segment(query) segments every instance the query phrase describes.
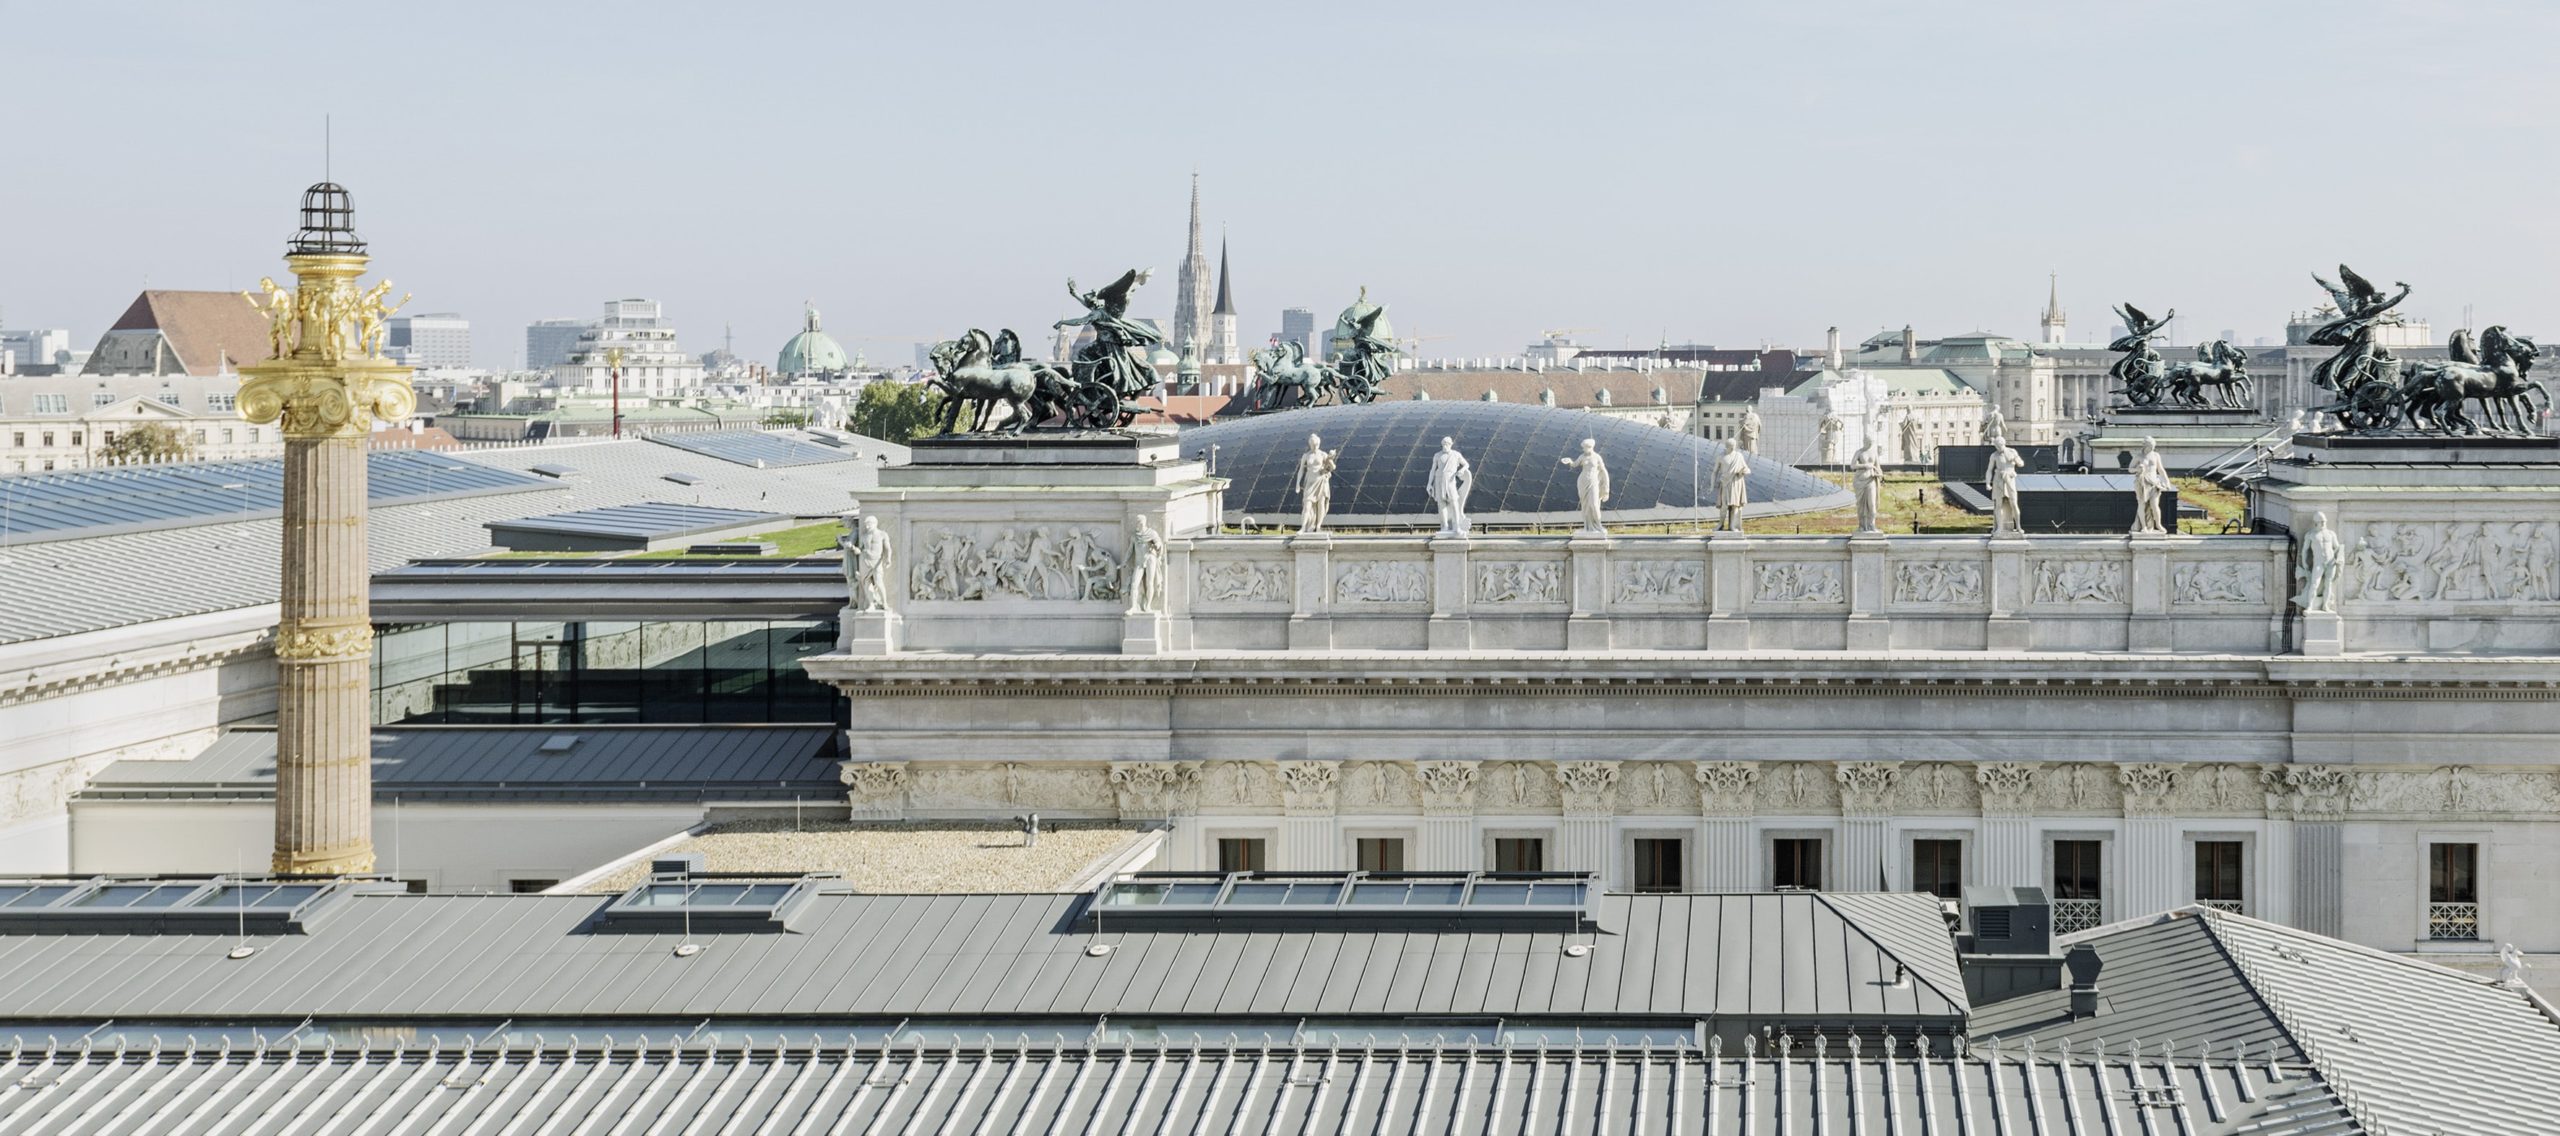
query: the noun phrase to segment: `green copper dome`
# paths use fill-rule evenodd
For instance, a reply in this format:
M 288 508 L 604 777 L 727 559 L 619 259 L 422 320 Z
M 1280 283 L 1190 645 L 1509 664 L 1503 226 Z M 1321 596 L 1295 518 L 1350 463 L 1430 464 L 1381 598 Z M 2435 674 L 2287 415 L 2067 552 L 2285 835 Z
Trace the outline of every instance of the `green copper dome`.
M 813 305 L 806 308 L 804 330 L 791 338 L 780 351 L 775 370 L 778 375 L 797 375 L 844 372 L 849 369 L 848 357 L 839 345 L 822 331 L 819 314 Z

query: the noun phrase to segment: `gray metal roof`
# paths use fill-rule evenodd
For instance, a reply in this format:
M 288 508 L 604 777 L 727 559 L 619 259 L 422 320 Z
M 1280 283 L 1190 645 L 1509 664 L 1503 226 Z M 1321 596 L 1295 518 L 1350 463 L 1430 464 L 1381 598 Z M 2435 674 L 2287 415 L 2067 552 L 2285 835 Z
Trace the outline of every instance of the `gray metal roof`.
M 147 1132 L 298 1134 L 329 1133 L 1198 1133 L 1834 1133 L 1846 1136 L 2341 1136 L 2363 1132 L 2316 1077 L 2297 1066 L 2143 1058 L 2059 1062 L 2010 1054 L 1913 1058 L 1814 1056 L 1711 1057 L 1692 1049 L 1191 1049 L 617 1048 L 590 1043 L 560 1048 L 316 1047 L 22 1049 L 1 1062 L 0 1135 Z
M 2184 908 L 2141 923 L 2102 928 L 2063 940 L 2095 944 L 2101 955 L 2102 1014 L 2083 1022 L 2056 1021 L 2049 995 L 1986 1007 L 1975 1017 L 1975 1031 L 2038 1044 L 2097 1037 L 2259 1045 L 2272 1040 L 2285 1055 L 2302 1054 L 2375 1131 L 2469 1133 L 2560 1132 L 2560 1093 L 2552 1074 L 2560 1068 L 2560 1021 L 2529 991 L 2410 958 L 2200 906 Z
M 1288 932 L 1090 930 L 1085 895 L 829 895 L 816 896 L 782 933 L 694 934 L 700 955 L 676 957 L 681 935 L 592 933 L 604 897 L 346 895 L 309 934 L 248 937 L 260 949 L 248 959 L 226 958 L 236 935 L 109 937 L 0 931 L 0 1019 L 333 1018 L 927 1017 L 966 1020 L 1116 1016 L 1257 1017 L 1468 1015 L 1583 1021 L 1653 1019 L 1954 1027 L 1966 1012 L 1962 989 L 1940 990 L 1925 975 L 1952 964 L 1953 942 L 1942 927 L 1926 938 L 1860 920 L 1812 893 L 1606 896 L 1597 903 L 1599 932 L 1424 932 L 1367 928 L 1350 919 Z M 1897 985 L 1897 962 L 1922 977 Z M 1930 897 L 1891 897 L 1935 910 Z
M 283 461 L 276 459 L 105 467 L 59 472 L 0 474 L 0 543 L 14 544 L 278 516 L 282 503 Z M 452 453 L 392 449 L 368 454 L 368 499 L 375 506 L 441 500 L 472 495 L 514 493 L 545 487 L 544 479 L 514 470 L 492 467 Z
M 824 726 L 426 726 L 377 728 L 372 735 L 374 793 L 378 799 L 675 799 L 778 800 L 800 795 L 832 796 L 841 792 L 832 728 Z M 182 799 L 271 799 L 274 791 L 276 736 L 271 727 L 228 730 L 201 754 L 184 761 L 119 761 L 104 768 L 74 797 L 79 800 Z
M 488 522 L 486 526 L 493 534 L 534 533 L 638 539 L 696 534 L 733 529 L 762 522 L 783 523 L 791 519 L 784 514 L 650 501 Z
M 374 508 L 369 523 L 371 571 L 381 572 L 415 560 L 480 553 L 490 547 L 485 522 L 556 511 L 669 498 L 674 491 L 694 503 L 802 515 L 836 514 L 852 507 L 855 493 L 877 485 L 876 453 L 903 455 L 903 448 L 859 438 L 864 459 L 791 468 L 756 469 L 637 439 L 568 442 L 468 451 L 469 462 L 517 472 L 536 464 L 565 463 L 577 471 L 565 479 L 538 478 L 529 491 Z M 274 604 L 278 594 L 280 524 L 273 517 L 0 546 L 0 596 L 0 645 L 173 618 Z M 671 471 L 693 474 L 702 481 L 677 491 L 662 478 Z
M 370 610 L 377 621 L 398 621 L 734 618 L 795 619 L 834 618 L 848 602 L 841 561 L 832 557 L 794 559 L 496 559 L 419 561 L 373 577 Z
M 723 431 L 719 432 L 665 434 L 651 436 L 652 441 L 736 464 L 763 467 L 782 467 L 854 460 L 859 455 L 849 450 L 800 440 L 786 436 L 755 431 Z

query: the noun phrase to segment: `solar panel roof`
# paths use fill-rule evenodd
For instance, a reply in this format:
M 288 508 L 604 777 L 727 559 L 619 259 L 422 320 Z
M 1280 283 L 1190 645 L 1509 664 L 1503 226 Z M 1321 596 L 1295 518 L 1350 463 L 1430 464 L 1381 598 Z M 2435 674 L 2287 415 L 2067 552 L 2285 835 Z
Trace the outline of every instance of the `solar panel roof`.
M 781 467 L 853 460 L 851 453 L 778 435 L 752 431 L 715 432 L 650 435 L 650 441 L 742 465 L 769 467 Z
M 282 459 L 116 467 L 0 476 L 0 541 L 44 540 L 262 518 L 281 512 L 283 467 Z M 547 488 L 547 479 L 479 464 L 466 458 L 428 451 L 398 450 L 368 454 L 368 497 L 377 506 Z

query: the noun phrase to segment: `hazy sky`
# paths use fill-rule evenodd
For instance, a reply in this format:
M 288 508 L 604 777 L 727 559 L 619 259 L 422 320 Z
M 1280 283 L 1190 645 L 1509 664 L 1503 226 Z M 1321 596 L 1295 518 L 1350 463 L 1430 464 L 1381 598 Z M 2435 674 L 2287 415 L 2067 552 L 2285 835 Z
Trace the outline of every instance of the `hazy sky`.
M 1074 311 L 1060 288 L 1150 265 L 1138 313 L 1170 317 L 1190 171 L 1201 171 L 1211 240 L 1230 235 L 1244 338 L 1260 343 L 1290 305 L 1334 313 L 1365 283 L 1427 355 L 1515 354 L 1544 328 L 1587 327 L 1586 342 L 1815 343 L 1835 323 L 1853 340 L 1884 326 L 2028 335 L 2054 270 L 2079 340 L 2104 333 L 2113 301 L 2181 312 L 2178 332 L 2279 336 L 2285 315 L 2322 298 L 2306 274 L 2344 260 L 2375 280 L 2417 284 L 2409 309 L 2447 331 L 2473 303 L 2478 322 L 2560 332 L 2554 210 L 2560 82 L 2547 60 L 2560 15 L 2553 3 L 2169 3 L 1363 4 L 99 4 L 0 0 L 11 159 L 0 174 L 0 315 L 10 327 L 69 326 L 83 347 L 144 287 L 239 288 L 275 271 L 300 189 L 321 176 L 321 114 L 335 114 L 335 176 L 352 189 L 379 270 L 419 296 L 411 310 L 464 312 L 482 365 L 512 363 L 530 319 L 593 315 L 608 296 L 658 297 L 697 353 L 734 323 L 740 354 L 769 361 L 811 297 L 845 345 L 891 363 L 970 326 L 1038 328 Z

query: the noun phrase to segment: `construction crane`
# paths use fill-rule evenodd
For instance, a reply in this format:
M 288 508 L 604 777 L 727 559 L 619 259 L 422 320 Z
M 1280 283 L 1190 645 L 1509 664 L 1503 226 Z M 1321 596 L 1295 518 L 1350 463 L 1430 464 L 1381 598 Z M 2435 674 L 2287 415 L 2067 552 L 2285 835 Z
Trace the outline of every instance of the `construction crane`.
M 1549 329 L 1541 332 L 1541 339 L 1553 340 L 1572 333 L 1581 332 L 1592 332 L 1600 329 L 1592 327 L 1566 327 L 1568 328 Z
M 1409 354 L 1419 344 L 1430 341 L 1452 338 L 1450 334 L 1433 334 L 1429 335 L 1413 335 L 1400 337 L 1397 342 L 1401 350 Z

